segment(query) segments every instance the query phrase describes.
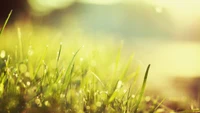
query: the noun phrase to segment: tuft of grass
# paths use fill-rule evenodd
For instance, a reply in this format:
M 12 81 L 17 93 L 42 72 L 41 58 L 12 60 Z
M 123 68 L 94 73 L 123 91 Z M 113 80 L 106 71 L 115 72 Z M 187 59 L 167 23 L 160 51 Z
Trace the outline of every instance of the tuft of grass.
M 132 61 L 133 63 L 134 54 L 129 57 L 123 55 L 121 51 L 123 46 L 121 44 L 118 50 L 116 46 L 115 46 L 102 49 L 101 43 L 99 42 L 99 46 L 91 41 L 82 49 L 81 45 L 83 45 L 82 41 L 74 43 L 73 39 L 67 39 L 60 43 L 60 40 L 52 40 L 53 37 L 41 40 L 40 35 L 38 36 L 32 35 L 32 44 L 27 44 L 28 40 L 23 37 L 20 38 L 21 42 L 19 43 L 19 38 L 12 39 L 13 36 L 5 37 L 1 40 L 8 40 L 8 46 L 4 46 L 5 50 L 1 50 L 0 54 L 6 54 L 0 56 L 0 60 L 5 64 L 0 67 L 0 113 L 15 113 L 17 110 L 20 113 L 28 112 L 29 113 L 54 113 L 52 112 L 61 113 L 122 113 L 159 112 L 159 110 L 163 110 L 167 112 L 174 111 L 162 105 L 165 99 L 155 103 L 153 98 L 149 101 L 143 99 L 148 76 L 150 68 L 150 63 L 148 66 L 145 73 L 142 85 L 139 91 L 137 82 L 140 71 L 140 65 L 133 66 Z M 23 49 L 22 53 L 23 57 L 21 57 L 19 48 Z M 44 48 L 44 43 L 50 45 L 45 47 Z M 17 45 L 14 50 L 12 45 Z M 194 112 L 199 110 L 189 110 Z M 58 48 L 54 47 L 58 44 Z M 23 44 L 20 48 L 20 43 Z M 106 44 L 110 46 L 110 43 Z M 66 44 L 67 42 L 71 43 Z

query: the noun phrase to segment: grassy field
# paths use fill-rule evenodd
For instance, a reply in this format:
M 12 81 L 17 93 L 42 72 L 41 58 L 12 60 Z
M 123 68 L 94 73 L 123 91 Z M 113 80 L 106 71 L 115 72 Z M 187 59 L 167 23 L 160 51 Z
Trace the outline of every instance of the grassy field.
M 5 31 L 4 26 L 1 30 L 0 43 L 0 113 L 175 113 L 177 109 L 171 109 L 161 103 L 165 102 L 165 98 L 157 96 L 157 98 L 153 98 L 145 95 L 145 87 L 148 80 L 148 72 L 150 68 L 148 64 L 142 83 L 138 83 L 138 79 L 141 71 L 139 65 L 132 64 L 135 55 L 131 53 L 128 57 L 123 54 L 123 42 L 115 43 L 111 40 L 104 40 L 92 39 L 87 36 L 81 38 L 75 34 L 67 35 L 67 37 L 61 33 L 48 28 L 36 27 L 36 30 L 30 30 L 23 27 L 17 28 L 10 28 Z M 200 110 L 192 109 L 184 111 L 188 109 L 183 109 L 182 112 L 190 113 L 191 112 L 197 112 Z

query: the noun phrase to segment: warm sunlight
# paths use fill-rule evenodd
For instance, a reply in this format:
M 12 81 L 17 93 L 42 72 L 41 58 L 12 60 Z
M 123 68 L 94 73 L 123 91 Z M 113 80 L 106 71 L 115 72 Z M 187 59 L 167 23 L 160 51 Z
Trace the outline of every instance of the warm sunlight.
M 53 10 L 67 7 L 68 6 L 74 2 L 74 0 L 28 0 L 29 3 L 33 11 L 39 12 L 41 13 L 37 15 L 46 14 L 47 14 Z
M 175 20 L 176 19 L 177 19 L 177 23 L 178 21 L 180 25 L 183 22 L 187 22 L 193 20 L 198 17 L 200 16 L 200 9 L 199 4 L 200 6 L 200 1 L 198 0 L 153 0 L 150 2 L 151 1 L 147 1 L 154 4 L 157 6 L 168 8 L 166 9 L 171 13 Z
M 200 52 L 200 47 L 199 43 L 180 42 L 172 43 L 171 41 L 170 43 L 164 44 L 160 48 L 157 52 L 155 56 L 157 56 L 155 60 L 154 58 L 155 64 L 155 68 L 159 75 L 165 75 L 178 76 L 197 76 L 200 72 L 199 68 L 200 66 L 200 62 L 199 57 L 200 55 L 199 50 Z
M 0 113 L 105 113 L 189 113 L 193 113 L 200 112 L 200 25 L 200 0 L 1 0 L 0 5 Z
M 80 0 L 80 2 L 89 3 L 103 5 L 110 5 L 108 4 L 112 5 L 111 4 L 123 2 L 123 0 Z

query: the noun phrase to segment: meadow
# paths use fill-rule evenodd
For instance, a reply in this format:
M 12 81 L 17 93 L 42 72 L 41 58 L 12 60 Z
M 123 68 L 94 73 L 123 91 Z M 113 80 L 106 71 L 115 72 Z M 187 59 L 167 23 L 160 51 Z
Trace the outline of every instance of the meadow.
M 12 27 L 5 28 L 9 18 L 9 15 L 0 33 L 0 109 L 0 113 L 80 113 L 171 113 L 180 112 L 184 113 L 197 112 L 200 110 L 191 108 L 179 109 L 172 109 L 163 104 L 166 98 L 158 95 L 154 98 L 146 95 L 145 92 L 146 82 L 148 82 L 148 76 L 151 76 L 150 71 L 150 63 L 146 68 L 145 74 L 141 75 L 140 65 L 133 64 L 134 56 L 132 52 L 128 52 L 130 56 L 123 55 L 123 41 L 104 40 L 92 39 L 90 36 L 77 34 L 68 34 L 67 36 L 53 29 L 39 26 L 34 26 L 34 30 L 28 29 L 25 27 L 12 28 Z M 138 79 L 142 76 L 142 82 Z

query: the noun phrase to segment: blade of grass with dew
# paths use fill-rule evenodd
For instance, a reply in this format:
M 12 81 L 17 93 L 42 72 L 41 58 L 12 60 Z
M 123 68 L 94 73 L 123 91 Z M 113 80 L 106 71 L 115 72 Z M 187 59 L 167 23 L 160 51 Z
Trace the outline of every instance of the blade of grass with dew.
M 19 59 L 18 58 L 18 46 L 16 44 L 15 48 L 15 52 L 14 54 L 15 56 L 15 60 Z
M 126 79 L 131 80 L 133 80 L 133 83 L 132 81 L 129 87 L 129 89 L 127 95 L 127 100 L 125 113 L 128 113 L 128 111 L 132 111 L 131 108 L 131 106 L 134 106 L 131 104 L 133 100 L 129 98 L 131 98 L 132 91 L 132 87 L 134 87 L 136 83 L 139 73 L 140 69 L 139 65 L 136 69 L 136 71 L 130 75 L 128 76 L 131 76 L 126 78 Z
M 6 68 L 8 68 L 8 65 L 10 61 L 10 55 L 8 55 L 7 58 L 6 62 L 5 65 L 6 63 Z
M 137 82 L 138 78 L 138 77 L 140 70 L 139 66 L 137 66 L 136 69 L 137 70 L 133 72 L 127 76 L 122 79 L 127 82 L 129 81 L 133 81 L 130 83 L 133 85 Z
M 71 74 L 69 73 L 71 73 L 70 69 L 73 68 L 73 65 L 72 65 L 78 52 L 79 52 L 82 47 L 78 49 L 73 56 L 70 62 L 66 71 L 64 75 L 64 80 L 63 78 L 64 83 L 65 84 L 63 84 L 61 89 L 63 90 L 65 86 L 68 87 L 70 76 L 71 78 Z M 61 78 L 61 76 L 60 76 L 57 81 L 59 81 Z
M 131 91 L 132 87 L 132 82 L 129 87 L 126 100 L 127 100 L 126 104 L 125 107 L 126 105 L 125 109 L 125 113 L 128 113 L 130 104 Z
M 123 70 L 123 73 L 121 74 L 119 79 L 122 80 L 127 73 L 128 70 L 133 60 L 134 56 L 133 53 L 130 57 L 128 62 Z
M 115 99 L 119 91 L 119 90 L 122 86 L 122 81 L 118 80 L 117 84 L 116 84 L 114 89 L 113 92 L 112 92 L 108 102 L 110 103 L 111 102 Z
M 13 11 L 12 9 L 8 15 L 7 19 L 6 19 L 2 28 L 1 30 L 0 28 L 0 36 L 1 36 L 8 22 Z
M 114 93 L 117 88 L 117 87 L 119 80 L 118 80 L 115 85 L 110 94 L 109 93 L 109 97 L 108 101 L 109 103 L 113 101 L 114 97 L 113 98 L 114 94 Z
M 59 62 L 62 49 L 62 43 L 60 43 L 59 51 L 58 52 L 56 62 L 56 74 L 58 78 L 59 73 L 58 68 L 58 64 Z
M 79 48 L 73 56 L 68 66 L 66 71 L 65 72 L 63 76 L 64 76 L 64 80 L 63 80 L 65 83 L 66 78 L 69 73 L 69 71 L 72 66 L 74 60 L 77 54 L 80 50 L 82 48 Z M 56 81 L 57 83 L 60 79 L 61 81 L 62 75 L 63 74 L 61 74 L 57 77 Z
M 73 56 L 69 64 L 65 74 L 64 77 L 64 81 L 66 81 L 66 77 L 69 77 L 66 75 L 68 75 L 70 71 L 69 71 L 72 66 L 72 65 L 77 54 L 80 50 L 81 48 L 77 50 Z
M 4 92 L 4 84 L 6 80 L 7 77 L 3 74 L 1 76 L 0 91 L 0 98 L 1 98 Z
M 61 41 L 60 45 L 57 58 L 56 61 L 57 59 L 56 66 L 57 64 L 57 67 L 59 62 L 62 49 L 62 43 Z
M 32 78 L 30 79 L 34 79 L 38 73 L 41 66 L 42 66 L 44 58 L 46 57 L 47 49 L 48 49 L 48 45 L 47 45 L 45 50 L 44 53 L 40 59 L 37 67 L 35 73 L 34 73 Z
M 130 87 L 134 87 L 135 87 L 136 83 L 138 80 L 138 78 L 140 70 L 140 66 L 139 65 L 136 69 L 136 71 L 130 75 L 129 76 L 131 77 L 126 77 L 125 81 L 127 81 L 127 79 L 129 80 L 133 80 L 132 81 L 130 85 Z M 131 88 L 131 89 L 132 89 L 133 88 Z
M 114 80 L 113 77 L 117 77 L 116 76 L 118 69 L 119 64 L 121 57 L 121 53 L 123 46 L 123 41 L 121 41 L 120 48 L 119 46 L 118 52 L 116 57 L 115 64 L 114 72 L 112 76 L 112 80 Z M 116 81 L 111 81 L 111 85 L 113 86 L 113 84 L 118 84 L 116 83 L 112 83 Z M 117 80 L 117 82 L 118 82 L 118 81 Z
M 117 57 L 116 55 L 115 65 L 114 72 L 111 78 L 113 80 L 114 80 L 114 76 L 115 78 L 118 70 L 119 63 L 121 58 L 121 53 L 123 46 L 123 41 L 121 41 L 120 46 L 118 50 Z M 112 88 L 110 95 L 109 102 L 110 102 L 114 99 L 113 96 L 115 95 L 113 95 L 116 89 L 117 85 L 119 81 L 119 79 L 116 81 L 111 81 L 111 86 L 115 86 L 116 87 Z
M 67 85 L 67 89 L 70 88 L 71 90 L 71 86 L 72 74 L 74 70 L 74 65 L 76 64 L 73 64 L 70 72 L 69 79 L 68 81 L 70 82 L 68 84 L 70 85 Z
M 119 63 L 120 62 L 122 47 L 123 49 L 123 42 L 122 40 L 117 54 L 117 55 L 115 63 L 115 66 L 113 76 L 115 76 L 117 72 Z
M 34 58 L 32 55 L 33 55 L 33 50 L 31 45 L 30 43 L 28 50 L 28 58 L 27 56 L 28 61 L 27 64 L 30 75 L 31 76 L 33 76 L 34 72 L 34 68 L 33 64 Z
M 47 71 L 47 66 L 45 62 L 44 61 L 43 59 L 44 70 L 43 74 L 40 85 L 42 89 L 41 90 L 42 92 L 44 85 L 45 87 L 45 82 L 47 74 L 46 75 Z
M 23 59 L 23 50 L 22 43 L 21 30 L 22 29 L 18 28 L 17 29 L 18 33 L 17 31 L 18 35 L 19 47 L 19 54 L 20 56 L 19 57 L 21 62 Z
M 150 68 L 150 64 L 149 64 L 146 70 L 143 82 L 141 90 L 139 97 L 138 101 L 137 99 L 136 107 L 134 113 L 137 113 L 138 108 L 143 96 L 145 89 L 147 80 L 148 74 Z
M 123 78 L 126 74 L 128 70 L 128 68 L 129 68 L 132 61 L 134 57 L 134 55 L 130 55 L 132 56 L 130 57 L 128 62 L 124 69 L 122 74 L 121 74 L 119 79 L 116 84 L 117 86 L 119 82 L 119 81 L 123 79 Z M 115 86 L 115 89 L 112 91 L 111 96 L 109 99 L 109 102 L 112 102 L 116 96 L 118 91 L 117 90 Z
M 93 76 L 100 82 L 103 87 L 105 87 L 105 86 L 101 80 L 94 72 L 90 71 Z

